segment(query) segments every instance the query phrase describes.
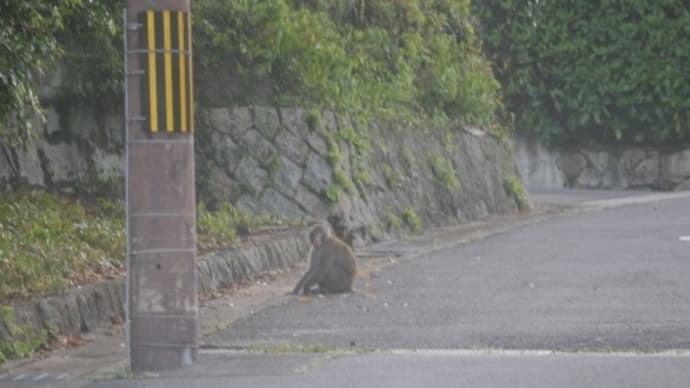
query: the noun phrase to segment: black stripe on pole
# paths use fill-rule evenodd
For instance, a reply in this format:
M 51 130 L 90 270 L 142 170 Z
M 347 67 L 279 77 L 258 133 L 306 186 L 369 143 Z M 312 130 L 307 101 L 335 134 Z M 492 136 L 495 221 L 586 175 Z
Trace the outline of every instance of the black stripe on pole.
M 179 77 L 180 65 L 179 61 L 181 53 L 179 51 L 178 34 L 179 30 L 178 21 L 178 12 L 170 12 L 171 24 L 170 23 L 171 42 L 171 49 L 173 50 L 172 59 L 172 84 L 173 88 L 172 92 L 173 122 L 173 127 L 176 132 L 182 132 L 181 117 L 182 112 L 180 104 L 181 100 L 180 95 L 180 79 Z
M 139 13 L 138 20 L 141 24 L 139 39 L 140 45 L 139 50 L 140 62 L 146 75 L 141 83 L 141 111 L 146 119 L 145 128 L 152 133 L 168 132 L 169 125 L 173 124 L 170 132 L 185 133 L 191 133 L 193 128 L 193 103 L 190 23 L 191 19 L 189 12 L 170 11 L 169 27 L 169 50 L 165 49 L 164 11 L 144 11 Z M 153 51 L 149 45 L 149 38 L 153 38 Z M 168 117 L 172 117 L 172 123 L 168 123 Z M 153 29 L 148 25 L 152 19 Z M 151 117 L 155 110 L 155 120 Z M 171 97 L 172 104 L 166 99 Z M 166 89 L 169 83 L 171 90 Z
M 156 82 L 157 92 L 158 122 L 159 132 L 165 132 L 167 124 L 166 121 L 166 105 L 165 97 L 166 93 L 165 84 L 165 72 L 164 55 L 159 51 L 163 49 L 163 16 L 162 12 L 154 12 L 155 26 L 155 47 L 157 51 L 156 56 Z

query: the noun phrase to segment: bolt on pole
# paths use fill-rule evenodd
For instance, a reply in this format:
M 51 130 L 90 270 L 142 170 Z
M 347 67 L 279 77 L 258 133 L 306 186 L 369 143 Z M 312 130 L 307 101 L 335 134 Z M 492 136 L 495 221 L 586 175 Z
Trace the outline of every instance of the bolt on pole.
M 199 328 L 196 271 L 195 190 L 193 135 L 194 119 L 190 0 L 128 0 L 124 16 L 125 52 L 126 199 L 127 219 L 127 342 L 131 370 L 135 372 L 176 368 L 191 365 L 197 358 Z

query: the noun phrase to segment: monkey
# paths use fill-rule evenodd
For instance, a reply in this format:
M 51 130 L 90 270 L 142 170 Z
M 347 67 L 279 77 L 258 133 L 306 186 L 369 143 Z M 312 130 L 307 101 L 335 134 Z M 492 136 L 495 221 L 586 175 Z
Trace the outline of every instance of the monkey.
M 332 293 L 353 292 L 352 286 L 356 271 L 356 265 L 355 256 L 349 246 L 337 237 L 330 234 L 329 229 L 322 225 L 317 225 L 308 233 L 309 241 L 312 246 L 309 269 L 293 289 L 292 294 L 297 294 L 302 290 L 306 295 L 314 285 L 318 285 L 318 293 Z

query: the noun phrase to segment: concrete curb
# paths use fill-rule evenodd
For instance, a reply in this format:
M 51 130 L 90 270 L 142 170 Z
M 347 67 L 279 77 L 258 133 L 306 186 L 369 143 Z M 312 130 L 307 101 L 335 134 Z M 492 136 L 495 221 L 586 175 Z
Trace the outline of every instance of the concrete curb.
M 67 336 L 90 332 L 112 324 L 125 322 L 126 316 L 125 308 L 126 290 L 124 279 L 116 279 L 77 287 L 58 295 L 40 297 L 10 304 L 14 312 L 14 322 L 4 322 L 5 317 L 0 317 L 0 343 L 13 344 L 19 341 L 26 341 L 27 337 L 38 336 L 45 332 L 52 336 Z M 201 256 L 197 262 L 198 289 L 200 293 L 207 293 L 240 281 L 250 280 L 267 271 L 287 269 L 306 257 L 308 247 L 302 228 L 273 234 L 253 237 L 240 247 Z M 11 326 L 22 330 L 10 330 Z

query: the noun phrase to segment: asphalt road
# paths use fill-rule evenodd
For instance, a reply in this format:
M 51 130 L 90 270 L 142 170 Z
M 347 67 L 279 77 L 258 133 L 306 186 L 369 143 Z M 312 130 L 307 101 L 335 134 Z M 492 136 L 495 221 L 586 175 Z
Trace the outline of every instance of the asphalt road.
M 690 379 L 690 243 L 680 237 L 690 235 L 690 198 L 681 198 L 556 217 L 540 223 L 525 225 L 484 239 L 423 255 L 359 278 L 353 294 L 318 297 L 290 297 L 285 304 L 264 309 L 203 341 L 214 346 L 203 350 L 198 363 L 192 368 L 131 380 L 94 382 L 91 387 L 322 387 L 417 387 L 427 384 L 444 387 L 689 387 Z

